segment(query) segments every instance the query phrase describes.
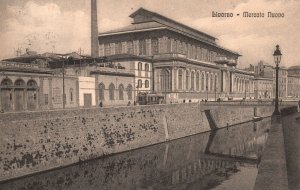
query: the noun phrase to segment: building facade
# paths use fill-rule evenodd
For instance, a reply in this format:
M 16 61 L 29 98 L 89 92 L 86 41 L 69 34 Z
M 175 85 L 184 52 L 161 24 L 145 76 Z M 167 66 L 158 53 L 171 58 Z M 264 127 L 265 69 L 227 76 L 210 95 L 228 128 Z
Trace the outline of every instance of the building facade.
M 153 77 L 151 76 L 153 85 L 152 92 L 165 95 L 165 98 L 169 101 L 181 102 L 186 101 L 195 101 L 207 99 L 212 100 L 219 98 L 243 98 L 245 94 L 247 98 L 254 96 L 254 85 L 252 79 L 255 73 L 237 69 L 238 60 L 239 54 L 235 52 L 219 46 L 216 42 L 216 38 L 182 24 L 156 13 L 141 8 L 129 16 L 133 19 L 133 25 L 99 34 L 99 56 L 107 56 L 128 54 L 151 59 L 148 67 L 152 68 Z M 134 86 L 137 92 L 145 82 L 141 81 L 141 85 Z M 134 69 L 138 71 L 144 67 L 137 64 Z M 135 72 L 136 81 L 143 79 Z
M 271 78 L 255 77 L 254 80 L 254 87 L 255 97 L 258 99 L 270 99 L 274 97 L 273 87 L 274 85 L 273 83 L 273 79 Z
M 62 75 L 45 68 L 40 68 L 35 64 L 22 64 L 15 62 L 0 61 L 0 68 L 1 73 L 0 78 L 0 110 L 3 112 L 31 111 L 45 109 L 59 109 L 63 107 L 63 82 Z M 77 78 L 66 76 L 64 79 L 65 86 L 68 88 L 65 91 L 65 108 L 73 108 L 78 106 L 78 97 L 76 92 L 78 91 L 77 84 Z
M 300 96 L 300 67 L 298 66 L 293 66 L 289 68 L 288 69 L 288 74 L 287 78 L 288 78 L 287 96 L 290 98 L 299 98 Z

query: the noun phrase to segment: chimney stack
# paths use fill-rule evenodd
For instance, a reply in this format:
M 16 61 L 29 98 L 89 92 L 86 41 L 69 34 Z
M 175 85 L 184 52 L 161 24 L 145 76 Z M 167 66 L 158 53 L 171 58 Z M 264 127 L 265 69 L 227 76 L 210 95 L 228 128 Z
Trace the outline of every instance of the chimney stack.
M 98 47 L 98 30 L 97 13 L 97 0 L 91 0 L 91 56 L 94 58 L 99 56 Z

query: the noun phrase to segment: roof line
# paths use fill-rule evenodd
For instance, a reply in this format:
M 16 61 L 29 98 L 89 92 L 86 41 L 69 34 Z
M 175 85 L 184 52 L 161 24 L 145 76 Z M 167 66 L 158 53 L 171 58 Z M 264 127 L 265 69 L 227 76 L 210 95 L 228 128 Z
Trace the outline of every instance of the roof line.
M 131 30 L 119 32 L 113 32 L 111 33 L 107 32 L 99 33 L 98 36 L 99 37 L 103 36 L 116 35 L 129 33 L 136 32 L 150 31 L 153 30 L 165 29 L 168 27 L 163 26 L 165 27 L 158 27 L 145 29 Z
M 168 21 L 174 22 L 176 24 L 180 25 L 189 29 L 196 32 L 211 38 L 216 39 L 217 39 L 217 38 L 213 36 L 203 32 L 195 29 L 191 27 L 186 25 L 174 20 L 162 15 L 152 11 L 150 11 L 142 7 L 140 8 L 130 15 L 128 16 L 132 18 L 137 14 L 138 14 L 139 11 L 144 11 L 149 12 L 149 13 L 154 15 L 158 17 L 160 17 Z

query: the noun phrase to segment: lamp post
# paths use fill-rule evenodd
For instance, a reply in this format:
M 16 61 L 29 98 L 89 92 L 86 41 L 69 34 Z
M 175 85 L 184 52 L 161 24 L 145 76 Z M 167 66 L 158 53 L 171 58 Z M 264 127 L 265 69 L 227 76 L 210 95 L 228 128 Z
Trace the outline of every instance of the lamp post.
M 65 95 L 65 62 L 63 59 L 62 73 L 63 71 L 62 75 L 63 73 L 63 103 L 62 101 L 63 105 L 63 109 L 65 109 L 65 102 L 66 104 Z
M 247 82 L 245 80 L 245 101 L 247 97 L 247 95 L 246 97 L 247 93 Z
M 208 102 L 208 86 L 206 85 L 207 98 L 206 99 Z
M 276 45 L 276 49 L 273 54 L 275 63 L 276 65 L 275 69 L 276 71 L 276 83 L 275 100 L 275 109 L 273 113 L 273 117 L 274 115 L 277 119 L 278 117 L 279 115 L 280 117 L 280 114 L 278 106 L 278 93 L 279 95 L 278 88 L 278 79 L 279 65 L 281 60 L 281 56 L 282 56 L 281 52 L 279 48 L 279 45 Z
M 217 86 L 217 82 L 216 79 L 214 84 L 215 90 L 215 101 L 217 101 L 217 88 L 216 84 Z

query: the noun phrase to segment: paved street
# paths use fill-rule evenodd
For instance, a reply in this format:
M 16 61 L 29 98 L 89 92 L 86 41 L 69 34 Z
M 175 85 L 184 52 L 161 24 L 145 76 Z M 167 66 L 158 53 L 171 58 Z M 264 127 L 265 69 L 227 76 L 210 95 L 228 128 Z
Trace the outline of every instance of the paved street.
M 287 168 L 287 172 L 289 184 L 289 189 L 294 190 L 299 190 L 300 188 L 300 146 L 298 146 L 300 143 L 300 113 L 297 113 L 283 118 L 283 122 L 284 138 L 286 154 Z

